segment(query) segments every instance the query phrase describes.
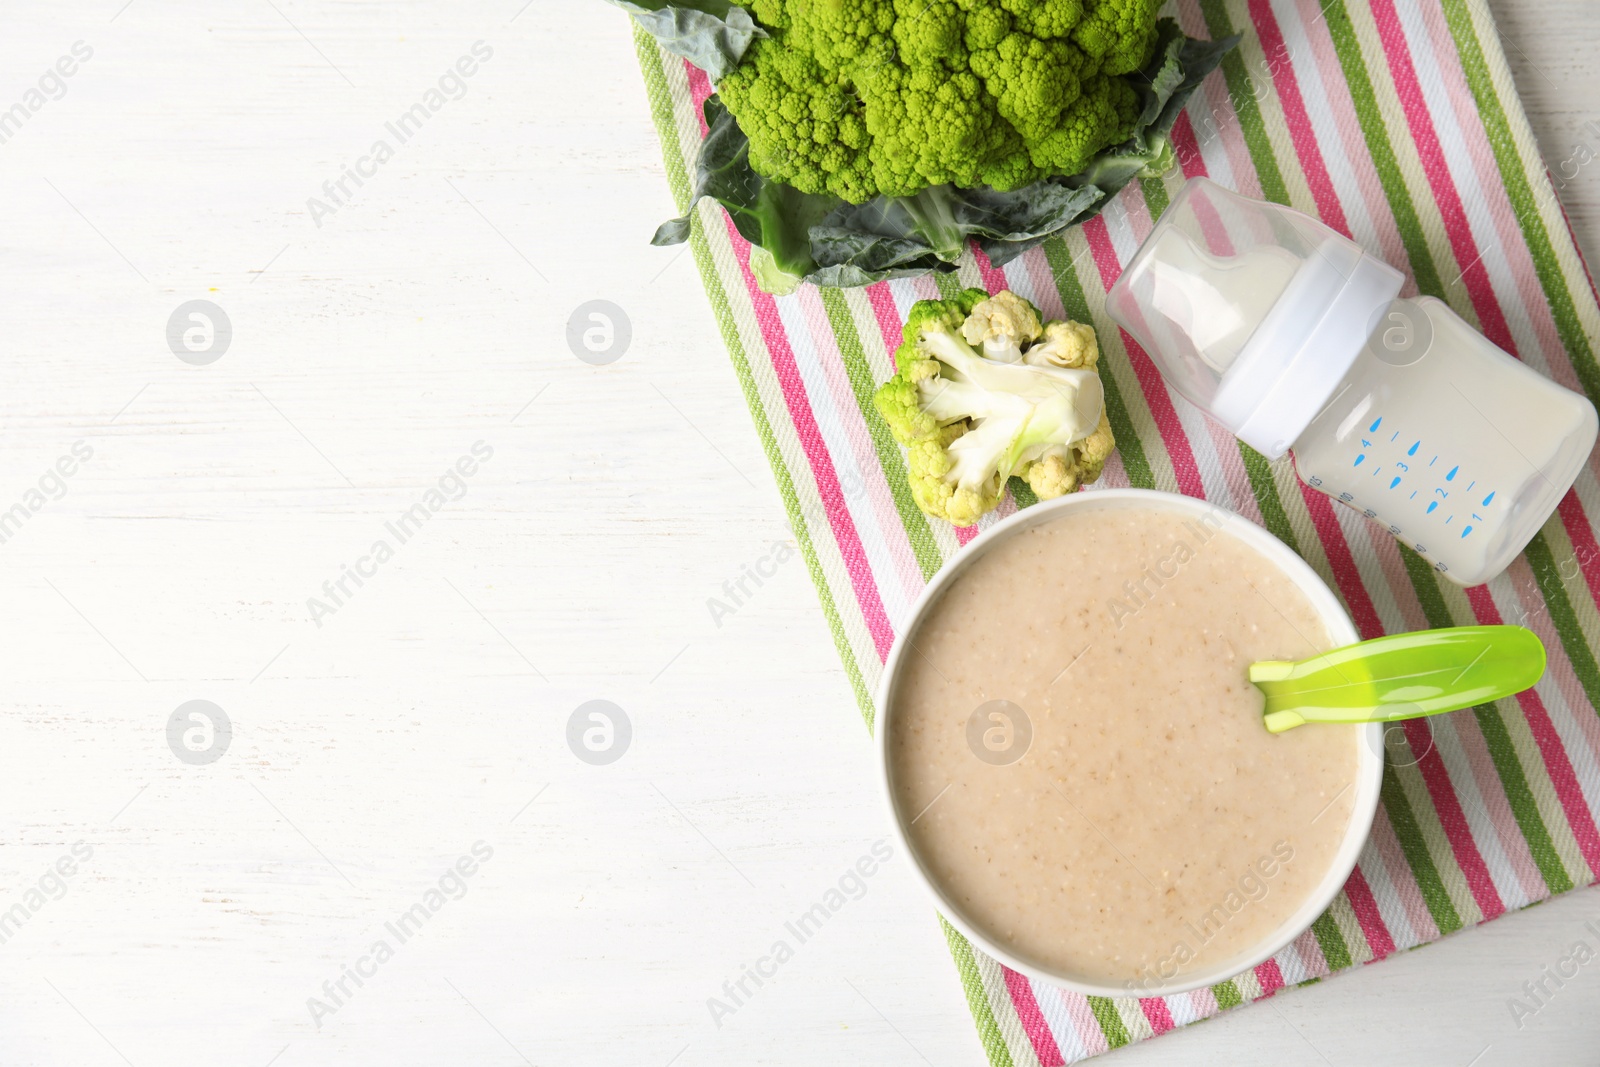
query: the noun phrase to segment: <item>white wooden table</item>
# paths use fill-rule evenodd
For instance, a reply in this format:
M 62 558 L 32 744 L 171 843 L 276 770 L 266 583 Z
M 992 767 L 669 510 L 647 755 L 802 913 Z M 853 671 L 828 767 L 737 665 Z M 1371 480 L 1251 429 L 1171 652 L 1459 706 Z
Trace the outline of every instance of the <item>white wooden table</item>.
M 714 623 L 705 602 L 784 534 L 777 495 L 689 257 L 644 242 L 672 208 L 624 16 L 595 0 L 411 3 L 304 0 L 34 2 L 6 5 L 0 50 L 0 585 L 5 706 L 0 736 L 0 1064 L 159 1065 L 980 1063 L 981 1052 L 935 919 L 896 857 L 733 1014 L 714 1021 L 707 1005 L 883 835 L 869 748 L 803 566 L 786 563 L 737 614 Z M 1600 896 L 1586 890 L 1417 952 L 1116 1055 L 1118 1064 L 1591 1064 L 1600 1027 L 1600 963 L 1588 966 L 1518 1031 L 1506 1002 L 1583 937 Z M 1600 140 L 1599 12 L 1584 0 L 1497 1 L 1516 70 L 1551 159 Z M 568 717 L 589 700 L 614 701 L 631 723 L 631 744 L 612 764 L 582 763 L 567 746 Z M 592 298 L 623 307 L 633 336 L 619 360 L 593 367 L 568 348 L 567 317 Z M 195 333 L 173 353 L 168 318 L 193 299 L 221 307 L 232 338 Z M 1565 196 L 1592 255 L 1600 250 L 1600 172 L 1583 171 Z M 178 730 L 169 745 L 168 718 L 192 699 L 222 708 L 233 733 Z M 403 140 L 387 127 L 422 102 Z

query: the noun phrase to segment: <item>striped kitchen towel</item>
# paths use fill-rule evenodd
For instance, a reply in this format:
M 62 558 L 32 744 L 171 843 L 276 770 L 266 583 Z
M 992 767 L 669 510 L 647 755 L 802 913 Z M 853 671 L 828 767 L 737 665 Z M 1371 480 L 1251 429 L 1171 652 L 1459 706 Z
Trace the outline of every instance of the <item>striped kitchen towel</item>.
M 1070 993 L 1007 970 L 944 926 L 984 1046 L 994 1065 L 1067 1064 L 1419 944 L 1595 880 L 1600 871 L 1600 664 L 1600 548 L 1594 531 L 1600 496 L 1594 460 L 1522 558 L 1490 585 L 1464 590 L 1444 582 L 1383 530 L 1299 483 L 1288 459 L 1269 463 L 1167 389 L 1149 358 L 1105 315 L 1104 294 L 1186 176 L 1207 175 L 1237 190 L 1311 213 L 1409 274 L 1407 293 L 1439 296 L 1505 350 L 1600 403 L 1600 308 L 1516 95 L 1495 28 L 1482 0 L 1178 0 L 1176 15 L 1190 36 L 1244 40 L 1194 97 L 1174 130 L 1180 172 L 1128 186 L 1100 217 L 998 269 L 968 257 L 958 274 L 882 283 L 860 290 L 802 289 L 782 299 L 759 292 L 746 265 L 748 247 L 711 201 L 701 204 L 691 241 L 705 285 L 860 708 L 869 725 L 882 662 L 912 601 L 940 566 L 978 533 L 925 518 L 910 500 L 902 455 L 869 402 L 876 383 L 888 378 L 902 320 L 912 302 L 962 285 L 1019 291 L 1050 316 L 1093 322 L 1101 337 L 1107 406 L 1119 447 L 1099 486 L 1143 486 L 1204 498 L 1258 522 L 1298 551 L 1340 595 L 1364 638 L 1419 628 L 1509 622 L 1531 626 L 1551 652 L 1544 681 L 1516 698 L 1394 728 L 1377 820 L 1358 867 L 1331 908 L 1293 945 L 1259 967 L 1206 990 L 1163 998 L 1102 999 Z M 708 80 L 642 36 L 638 48 L 675 195 L 686 204 Z M 990 521 L 1030 502 L 1009 499 Z

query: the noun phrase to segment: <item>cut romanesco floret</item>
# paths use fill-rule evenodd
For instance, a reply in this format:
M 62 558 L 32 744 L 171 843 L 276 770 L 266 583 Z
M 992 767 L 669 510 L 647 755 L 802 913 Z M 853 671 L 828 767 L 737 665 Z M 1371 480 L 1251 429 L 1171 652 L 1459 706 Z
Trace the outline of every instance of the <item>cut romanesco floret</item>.
M 1039 338 L 1042 328 L 1037 311 L 1031 303 L 1008 290 L 977 303 L 961 328 L 961 334 L 968 344 L 982 349 L 983 356 L 1000 362 L 1015 363 L 1022 359 L 1021 345 L 1031 344 Z
M 1098 359 L 1097 337 L 1092 327 L 1087 324 L 1071 321 L 1056 321 L 1043 328 L 1043 340 L 1030 347 L 1023 361 L 1034 366 L 1053 366 L 1070 368 L 1095 367 Z
M 894 437 L 907 448 L 908 479 L 913 499 L 924 512 L 967 527 L 1000 504 L 1010 476 L 1022 477 L 1040 498 L 1058 497 L 1098 478 L 1114 446 L 1097 368 L 1098 348 L 1091 326 L 1065 321 L 1041 323 L 1037 307 L 1008 290 L 991 296 L 971 288 L 947 300 L 919 302 L 912 308 L 896 358 L 897 373 L 877 390 L 873 401 Z

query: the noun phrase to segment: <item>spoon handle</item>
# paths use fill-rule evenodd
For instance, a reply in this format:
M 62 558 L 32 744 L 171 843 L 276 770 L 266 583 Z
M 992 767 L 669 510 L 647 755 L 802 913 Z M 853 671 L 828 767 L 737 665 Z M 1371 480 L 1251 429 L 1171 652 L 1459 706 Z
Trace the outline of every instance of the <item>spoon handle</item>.
M 1268 730 L 1277 734 L 1306 723 L 1359 723 L 1410 719 L 1458 710 L 1509 696 L 1533 686 L 1544 673 L 1547 654 L 1537 635 L 1522 627 L 1495 625 L 1435 629 L 1387 636 L 1347 646 L 1300 661 L 1260 661 L 1251 665 L 1248 678 L 1266 695 L 1264 721 Z

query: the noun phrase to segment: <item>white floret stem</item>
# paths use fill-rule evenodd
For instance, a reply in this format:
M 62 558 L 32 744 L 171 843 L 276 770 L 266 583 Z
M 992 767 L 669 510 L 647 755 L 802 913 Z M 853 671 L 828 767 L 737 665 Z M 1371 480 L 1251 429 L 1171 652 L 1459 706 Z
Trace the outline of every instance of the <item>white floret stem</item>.
M 1015 338 L 1008 336 L 987 337 L 983 343 L 983 355 L 988 361 L 1006 364 L 1016 364 L 1022 362 L 1023 356 L 1021 349 Z

